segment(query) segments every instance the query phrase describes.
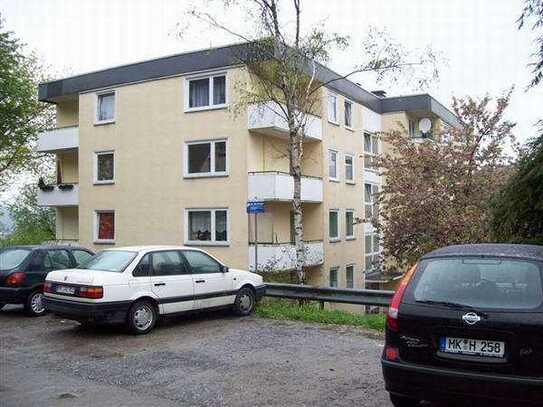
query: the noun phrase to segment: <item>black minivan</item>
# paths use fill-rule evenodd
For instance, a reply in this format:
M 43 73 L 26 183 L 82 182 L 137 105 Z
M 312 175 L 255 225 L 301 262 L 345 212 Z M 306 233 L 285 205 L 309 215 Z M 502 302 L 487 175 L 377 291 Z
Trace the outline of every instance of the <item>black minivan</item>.
M 427 254 L 406 274 L 392 300 L 387 317 L 386 340 L 382 361 L 385 384 L 394 406 L 415 406 L 422 400 L 462 403 L 468 399 L 494 402 L 543 404 L 543 246 L 502 244 L 475 244 L 445 247 Z
M 0 249 L 0 310 L 6 304 L 23 304 L 27 313 L 33 316 L 42 316 L 46 312 L 42 302 L 43 295 L 42 289 L 47 273 L 53 270 L 73 268 L 93 256 L 93 252 L 84 248 L 73 246 L 49 245 L 39 246 L 16 246 Z

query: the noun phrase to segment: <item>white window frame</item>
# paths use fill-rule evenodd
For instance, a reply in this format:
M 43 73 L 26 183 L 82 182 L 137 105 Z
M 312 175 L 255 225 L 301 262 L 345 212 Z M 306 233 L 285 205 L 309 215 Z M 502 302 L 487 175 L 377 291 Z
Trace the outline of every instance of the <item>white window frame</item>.
M 328 92 L 327 98 L 328 120 L 331 123 L 335 125 L 339 125 L 338 118 L 338 96 L 337 94 L 332 92 Z M 334 101 L 334 107 L 335 105 L 334 112 L 333 112 L 330 108 L 330 102 L 333 97 Z M 332 113 L 335 113 L 333 118 Z
M 381 149 L 381 140 L 379 136 L 373 133 L 368 131 L 364 131 L 363 134 L 364 161 L 366 156 L 374 157 L 378 157 L 380 153 Z M 365 141 L 366 135 L 370 135 L 370 150 L 372 151 L 367 151 Z M 365 161 L 364 163 L 364 170 L 374 172 L 378 172 L 378 169 L 369 167 L 366 166 Z M 374 144 L 373 141 L 375 137 L 377 140 L 377 152 L 374 151 L 373 146 L 374 148 Z
M 94 98 L 95 99 L 94 104 L 94 125 L 99 126 L 97 125 L 102 125 L 115 123 L 117 114 L 117 101 L 118 99 L 117 94 L 117 90 L 113 89 L 108 89 L 110 90 L 106 90 L 100 91 L 95 93 Z M 105 120 L 99 120 L 99 102 L 100 96 L 104 96 L 113 94 L 114 98 L 113 111 L 113 118 Z
M 344 166 L 345 182 L 348 184 L 356 184 L 355 156 L 356 155 L 348 153 L 350 154 L 344 154 L 343 163 L 344 161 Z M 346 161 L 348 157 L 351 158 L 352 166 L 352 179 L 348 179 L 347 176 L 347 163 Z
M 366 249 L 366 238 L 371 235 L 372 244 L 371 242 L 372 249 L 375 249 L 374 244 L 375 235 L 379 236 L 377 232 L 371 232 L 369 233 L 365 233 L 364 240 L 364 273 L 366 273 L 374 271 L 373 269 L 368 269 L 367 261 L 366 260 L 368 256 L 379 256 L 381 252 L 381 248 L 380 244 L 378 244 L 377 251 L 373 250 L 371 252 L 367 252 Z
M 230 246 L 230 212 L 228 208 L 224 207 L 219 207 L 217 208 L 186 208 L 184 216 L 184 239 L 185 245 L 190 246 Z M 209 211 L 211 214 L 211 235 L 212 239 L 210 241 L 190 240 L 189 237 L 189 212 L 201 212 L 203 211 Z M 215 211 L 226 211 L 226 223 L 227 241 L 215 241 L 216 233 L 216 218 Z
M 329 268 L 328 279 L 328 286 L 338 288 L 339 286 L 339 273 L 340 267 L 336 266 L 333 266 Z M 334 286 L 332 286 L 331 281 L 332 283 L 331 274 L 332 276 L 332 271 L 335 271 L 335 281 L 336 285 Z
M 329 241 L 333 243 L 341 241 L 341 221 L 340 210 L 338 209 L 329 209 L 328 224 L 328 233 Z M 330 236 L 331 229 L 330 224 L 330 213 L 336 213 L 337 217 L 337 236 Z
M 229 80 L 227 71 L 220 71 L 216 72 L 213 72 L 202 74 L 191 75 L 184 78 L 184 113 L 192 112 L 209 110 L 224 109 L 228 107 L 229 95 L 228 86 Z M 207 79 L 209 80 L 209 100 L 210 104 L 207 106 L 191 107 L 189 106 L 190 96 L 190 81 L 196 80 Z M 213 78 L 223 76 L 225 77 L 225 103 L 221 104 L 213 104 Z
M 228 138 L 221 138 L 219 139 L 201 140 L 189 141 L 185 142 L 183 150 L 183 178 L 222 177 L 229 176 L 229 145 Z M 190 145 L 196 145 L 198 144 L 211 144 L 210 153 L 210 172 L 203 173 L 189 173 L 189 161 L 188 157 Z M 225 171 L 215 171 L 215 144 L 218 142 L 225 142 L 226 160 L 225 167 Z
M 367 223 L 371 223 L 371 220 L 377 215 L 379 214 L 375 214 L 375 193 L 379 193 L 380 189 L 380 187 L 378 184 L 369 182 L 365 182 L 364 185 L 364 214 L 365 222 Z M 366 201 L 366 185 L 371 185 L 371 188 L 370 201 Z M 366 219 L 366 210 L 369 205 L 371 208 L 371 215 L 370 219 Z M 374 188 L 378 189 L 376 190 L 378 191 L 374 192 Z
M 345 121 L 344 125 L 347 130 L 354 131 L 354 103 L 352 100 L 345 98 L 344 101 L 344 121 Z M 351 106 L 351 110 L 350 125 L 347 125 L 345 118 L 346 113 L 345 105 L 348 104 Z
M 329 181 L 335 182 L 339 182 L 340 178 L 339 170 L 340 166 L 341 165 L 338 165 L 339 158 L 340 160 L 340 155 L 338 151 L 333 149 L 329 149 L 328 152 L 328 177 Z M 330 169 L 331 157 L 332 153 L 336 154 L 335 155 L 335 168 L 336 176 L 331 178 L 330 174 L 329 167 Z
M 356 271 L 355 264 L 353 263 L 349 264 L 348 263 L 345 267 L 345 287 L 347 288 L 354 288 L 355 284 L 355 269 Z M 353 286 L 349 287 L 348 281 L 349 281 L 347 277 L 348 275 L 348 269 L 351 268 L 352 268 L 352 285 Z
M 345 212 L 345 236 L 346 240 L 355 240 L 356 238 L 355 227 L 354 229 L 355 223 L 355 210 L 353 209 L 346 209 Z M 347 222 L 347 213 L 353 214 L 352 215 L 352 234 L 350 235 L 346 234 L 348 233 Z
M 117 236 L 117 225 L 116 214 L 115 210 L 111 209 L 100 209 L 98 210 L 94 210 L 93 233 L 93 242 L 96 244 L 114 244 Z M 113 239 L 98 239 L 99 219 L 99 215 L 104 213 L 113 213 L 114 219 Z
M 116 156 L 114 150 L 107 150 L 103 151 L 95 151 L 93 161 L 93 181 L 94 185 L 106 185 L 115 183 L 116 167 Z M 98 180 L 98 157 L 101 155 L 105 155 L 108 154 L 113 154 L 113 178 L 110 180 Z

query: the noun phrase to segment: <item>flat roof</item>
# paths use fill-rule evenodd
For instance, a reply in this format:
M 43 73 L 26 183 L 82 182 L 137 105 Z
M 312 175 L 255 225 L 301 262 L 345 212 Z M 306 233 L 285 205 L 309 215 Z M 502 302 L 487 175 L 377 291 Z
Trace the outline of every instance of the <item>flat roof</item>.
M 63 98 L 94 90 L 187 74 L 242 65 L 242 61 L 250 52 L 249 43 L 239 43 L 219 47 L 187 52 L 114 67 L 47 82 L 39 84 L 38 95 L 39 101 L 55 103 Z M 325 66 L 317 63 L 317 78 L 323 82 L 328 82 L 327 87 L 378 113 L 385 113 L 405 111 L 425 111 L 433 113 L 450 125 L 458 125 L 455 115 L 430 95 L 424 94 L 380 98 Z

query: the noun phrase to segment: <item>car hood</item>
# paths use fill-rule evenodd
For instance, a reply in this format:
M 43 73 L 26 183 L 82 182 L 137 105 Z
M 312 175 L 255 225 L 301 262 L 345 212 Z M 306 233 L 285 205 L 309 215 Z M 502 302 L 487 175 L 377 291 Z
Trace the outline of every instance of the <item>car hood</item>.
M 62 270 L 58 270 L 48 273 L 45 281 L 48 281 L 71 284 L 104 285 L 118 284 L 124 281 L 122 273 L 93 270 L 81 269 L 66 269 Z
M 230 272 L 241 281 L 250 282 L 251 282 L 256 286 L 262 285 L 263 284 L 263 280 L 262 276 L 258 275 L 258 274 L 243 270 L 233 269 L 229 269 L 229 273 Z

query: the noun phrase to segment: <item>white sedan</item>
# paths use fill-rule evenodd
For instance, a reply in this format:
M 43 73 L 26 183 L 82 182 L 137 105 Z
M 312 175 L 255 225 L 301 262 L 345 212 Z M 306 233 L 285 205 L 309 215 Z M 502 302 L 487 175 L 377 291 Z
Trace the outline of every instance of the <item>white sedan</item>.
M 129 330 L 136 334 L 145 334 L 152 330 L 161 315 L 173 315 L 207 309 L 230 307 L 240 316 L 249 315 L 254 309 L 256 303 L 264 293 L 265 287 L 261 276 L 247 271 L 231 269 L 206 252 L 195 248 L 172 246 L 141 246 L 135 247 L 116 248 L 102 251 L 77 268 L 53 271 L 47 275 L 44 287 L 44 304 L 48 311 L 65 318 L 76 320 L 84 324 L 107 323 L 125 323 Z

